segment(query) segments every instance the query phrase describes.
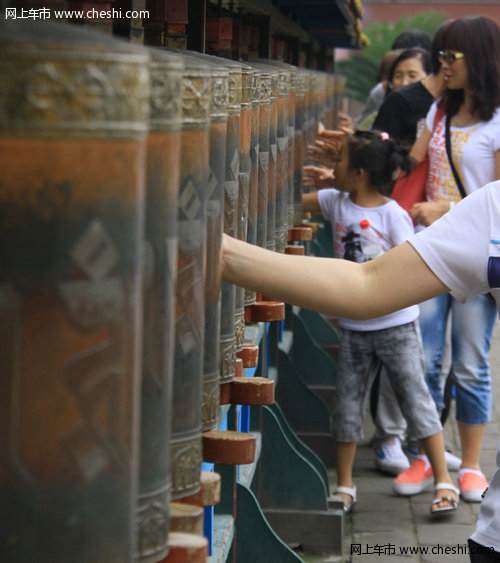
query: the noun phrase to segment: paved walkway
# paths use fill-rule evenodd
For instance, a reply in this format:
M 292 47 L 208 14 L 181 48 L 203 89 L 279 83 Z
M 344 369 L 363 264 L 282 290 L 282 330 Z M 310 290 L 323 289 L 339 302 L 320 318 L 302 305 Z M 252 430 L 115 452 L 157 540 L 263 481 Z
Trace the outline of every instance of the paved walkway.
M 381 474 L 374 468 L 372 448 L 365 442 L 358 446 L 354 470 L 354 478 L 358 491 L 358 503 L 352 514 L 345 519 L 344 553 L 342 557 L 330 555 L 314 556 L 298 553 L 307 562 L 336 562 L 369 563 L 374 561 L 391 563 L 404 562 L 414 562 L 465 563 L 470 561 L 465 546 L 467 539 L 473 531 L 479 506 L 461 501 L 457 514 L 441 520 L 436 520 L 429 515 L 429 507 L 433 497 L 432 489 L 416 496 L 407 498 L 395 496 L 392 492 L 392 477 Z M 500 326 L 497 322 L 493 340 L 491 358 L 493 385 L 493 419 L 486 432 L 481 455 L 482 470 L 489 479 L 496 468 L 495 460 L 497 448 L 500 443 Z M 458 434 L 452 411 L 445 425 L 446 441 L 459 456 Z M 367 415 L 365 436 L 371 436 L 371 423 Z M 332 470 L 332 488 L 335 482 L 335 476 Z M 451 474 L 456 481 L 456 473 Z

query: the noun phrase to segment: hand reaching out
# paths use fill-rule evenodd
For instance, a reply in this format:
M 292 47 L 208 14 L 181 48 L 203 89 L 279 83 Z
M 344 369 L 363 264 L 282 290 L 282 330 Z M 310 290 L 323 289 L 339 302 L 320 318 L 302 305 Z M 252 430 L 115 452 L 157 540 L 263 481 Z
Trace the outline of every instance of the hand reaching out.
M 308 145 L 306 155 L 307 159 L 325 167 L 332 168 L 334 164 L 338 159 L 339 150 L 343 141 L 346 136 L 352 133 L 351 129 L 344 128 L 341 130 L 322 130 L 318 135 L 314 145 Z
M 410 210 L 410 214 L 416 223 L 421 225 L 428 226 L 449 211 L 450 207 L 450 203 L 446 201 L 437 201 L 433 202 L 423 202 L 415 203 Z
M 313 187 L 317 189 L 322 189 L 332 187 L 334 180 L 334 171 L 330 168 L 311 166 L 303 166 L 303 183 L 304 187 Z

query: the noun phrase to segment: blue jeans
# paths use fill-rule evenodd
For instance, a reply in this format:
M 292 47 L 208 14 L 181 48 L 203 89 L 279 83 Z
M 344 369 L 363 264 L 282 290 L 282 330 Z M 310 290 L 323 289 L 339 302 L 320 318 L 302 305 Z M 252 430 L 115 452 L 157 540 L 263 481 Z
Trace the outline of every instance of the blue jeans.
M 455 385 L 456 401 L 456 418 L 458 422 L 469 425 L 478 425 L 487 423 L 490 419 L 491 411 L 491 389 L 490 368 L 488 358 L 492 333 L 497 313 L 495 302 L 489 294 L 481 295 L 464 304 L 457 301 L 448 293 L 420 304 L 420 325 L 424 350 L 425 376 L 431 394 L 438 410 L 444 407 L 442 387 L 440 377 L 442 366 L 448 316 L 450 313 L 451 331 L 451 376 Z

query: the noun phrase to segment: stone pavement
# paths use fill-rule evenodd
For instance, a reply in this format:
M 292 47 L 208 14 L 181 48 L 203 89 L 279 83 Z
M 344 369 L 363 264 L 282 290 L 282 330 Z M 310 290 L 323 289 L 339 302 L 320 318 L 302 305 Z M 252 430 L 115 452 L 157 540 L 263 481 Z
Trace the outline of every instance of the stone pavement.
M 433 497 L 432 487 L 415 497 L 399 497 L 392 493 L 392 477 L 381 474 L 374 467 L 372 449 L 366 441 L 359 444 L 354 467 L 354 478 L 358 491 L 358 502 L 352 514 L 346 517 L 344 535 L 344 556 L 299 554 L 305 562 L 335 562 L 370 563 L 374 561 L 388 563 L 407 562 L 465 563 L 469 561 L 465 546 L 474 528 L 479 506 L 462 501 L 457 512 L 451 517 L 436 519 L 430 516 L 429 507 Z M 496 468 L 495 458 L 497 449 L 500 444 L 500 323 L 497 323 L 492 341 L 491 361 L 493 385 L 493 419 L 487 428 L 481 454 L 481 465 L 483 471 L 489 479 Z M 458 434 L 452 410 L 445 425 L 445 439 L 455 454 L 460 455 Z M 367 415 L 365 425 L 365 437 L 371 437 L 371 420 Z M 335 473 L 331 471 L 332 489 L 335 483 Z M 452 478 L 456 481 L 456 473 L 451 473 Z

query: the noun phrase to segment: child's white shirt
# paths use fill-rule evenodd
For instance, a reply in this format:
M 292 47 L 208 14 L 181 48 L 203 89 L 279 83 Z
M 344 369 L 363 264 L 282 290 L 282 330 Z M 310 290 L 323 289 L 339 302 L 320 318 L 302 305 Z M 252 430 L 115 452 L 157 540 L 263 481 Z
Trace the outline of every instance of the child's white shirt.
M 347 193 L 334 189 L 323 189 L 318 191 L 318 200 L 323 217 L 331 222 L 333 234 L 334 254 L 336 258 L 343 258 L 362 263 L 368 259 L 363 253 L 361 221 L 368 220 L 372 228 L 367 229 L 381 248 L 382 253 L 399 244 L 404 242 L 414 234 L 413 224 L 407 212 L 392 200 L 378 207 L 362 207 L 353 203 Z M 412 306 L 387 315 L 373 319 L 362 321 L 342 318 L 338 320 L 341 327 L 351 330 L 364 331 L 385 329 L 415 321 L 419 314 L 418 306 Z

